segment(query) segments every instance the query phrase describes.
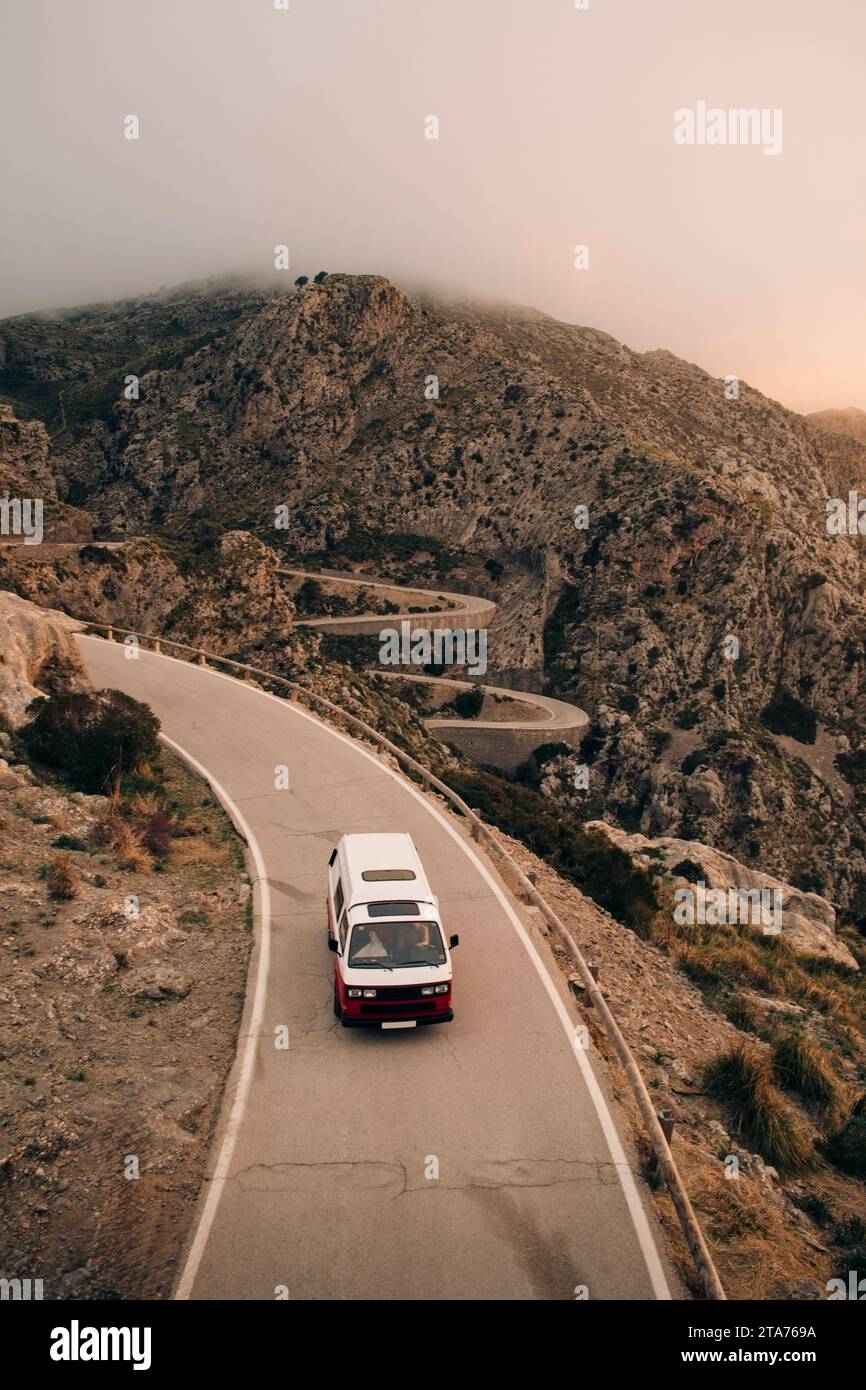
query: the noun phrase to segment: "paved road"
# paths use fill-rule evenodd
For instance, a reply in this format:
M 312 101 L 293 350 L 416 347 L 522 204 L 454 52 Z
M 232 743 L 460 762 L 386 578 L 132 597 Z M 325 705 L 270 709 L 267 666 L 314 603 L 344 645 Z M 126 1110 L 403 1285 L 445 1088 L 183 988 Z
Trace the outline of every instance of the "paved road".
M 257 885 L 257 942 L 238 1054 L 215 1147 L 215 1171 L 204 1192 L 178 1293 L 200 1299 L 263 1299 L 285 1284 L 292 1299 L 571 1299 L 580 1284 L 596 1299 L 665 1297 L 678 1287 L 657 1252 L 654 1219 L 637 1189 L 587 1055 L 572 1047 L 570 1007 L 543 942 L 538 955 L 497 882 L 451 821 L 372 756 L 296 708 L 220 674 L 145 652 L 131 662 L 119 646 L 81 635 L 81 649 L 95 685 L 121 688 L 152 705 L 167 735 L 205 766 L 235 802 L 255 843 L 264 882 Z M 455 958 L 455 1022 L 398 1034 L 343 1030 L 331 1014 L 331 959 L 326 948 L 324 901 L 326 858 L 341 832 L 396 829 L 411 831 L 441 903 L 445 929 L 462 937 Z M 291 791 L 274 791 L 274 767 L 290 768 Z M 290 1049 L 275 1049 L 274 1029 L 288 1024 Z
M 321 618 L 296 621 L 295 626 L 357 634 L 379 632 L 383 626 L 393 626 L 405 618 L 411 621 L 414 628 L 430 627 L 470 628 L 487 626 L 495 618 L 496 604 L 484 598 L 460 593 L 413 588 L 365 576 L 334 571 L 310 571 L 298 568 L 281 568 L 279 574 L 319 579 L 340 578 L 363 587 L 385 589 L 403 595 L 406 605 L 403 611 L 389 615 L 366 614 L 343 618 Z M 499 734 L 504 741 L 515 732 L 534 731 L 549 735 L 556 731 L 577 730 L 589 725 L 589 716 L 579 707 L 551 697 L 521 691 L 513 693 L 517 699 L 538 709 L 538 717 L 515 721 L 471 719 L 425 718 L 424 723 L 434 733 L 445 730 L 483 730 Z M 450 678 L 411 674 L 404 670 L 379 670 L 370 673 L 393 679 L 410 680 L 460 689 L 471 689 L 477 684 Z M 447 598 L 454 607 L 444 613 L 410 613 L 409 606 L 420 596 Z M 480 686 L 487 692 L 509 694 L 507 687 Z
M 323 617 L 297 620 L 294 625 L 346 635 L 376 634 L 384 627 L 390 627 L 403 618 L 409 618 L 415 628 L 473 629 L 487 627 L 496 613 L 496 603 L 479 596 L 462 594 L 441 589 L 435 590 L 403 585 L 358 574 L 332 571 L 310 571 L 305 569 L 281 567 L 276 572 L 282 575 L 300 576 L 321 580 L 338 579 L 365 589 L 383 589 L 404 594 L 406 603 L 406 611 L 396 614 L 369 613 L 339 617 Z M 418 598 L 430 598 L 449 601 L 451 608 L 412 613 L 408 611 L 410 605 L 418 606 Z
M 536 708 L 539 715 L 535 718 L 497 720 L 473 718 L 469 721 L 457 718 L 428 717 L 423 720 L 428 729 L 480 729 L 500 732 L 504 735 L 511 731 L 537 731 L 542 734 L 583 728 L 589 723 L 589 716 L 580 708 L 555 698 L 533 693 L 449 678 L 409 674 L 401 670 L 395 671 L 371 669 L 367 673 L 382 678 L 451 687 L 460 690 L 480 689 L 494 696 L 509 697 L 522 704 Z

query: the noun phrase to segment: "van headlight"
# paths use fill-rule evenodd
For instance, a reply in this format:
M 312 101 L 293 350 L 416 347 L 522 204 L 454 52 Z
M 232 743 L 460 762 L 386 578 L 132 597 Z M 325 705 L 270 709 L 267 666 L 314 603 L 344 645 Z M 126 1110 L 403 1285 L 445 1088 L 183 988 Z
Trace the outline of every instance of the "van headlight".
M 447 994 L 451 986 L 447 983 L 443 984 L 439 984 L 435 986 L 435 994 L 440 995 Z
M 377 997 L 377 991 L 374 989 L 363 989 L 363 997 L 366 999 L 373 999 Z
M 347 992 L 349 998 L 362 998 L 362 990 L 355 988 L 349 988 Z

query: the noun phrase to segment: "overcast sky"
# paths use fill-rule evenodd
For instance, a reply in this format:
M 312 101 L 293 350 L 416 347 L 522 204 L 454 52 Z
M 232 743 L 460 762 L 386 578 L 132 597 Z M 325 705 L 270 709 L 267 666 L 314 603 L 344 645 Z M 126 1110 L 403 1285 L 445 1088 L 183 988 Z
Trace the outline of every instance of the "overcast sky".
M 594 0 L 582 11 L 573 0 L 288 0 L 288 11 L 271 0 L 0 0 L 0 173 L 0 315 L 116 297 L 230 269 L 270 272 L 276 244 L 290 246 L 291 276 L 319 270 L 366 272 L 534 305 L 566 321 L 599 327 L 639 350 L 663 346 L 719 375 L 737 374 L 796 410 L 866 404 L 866 121 L 864 115 L 866 4 L 861 0 Z M 708 107 L 782 109 L 782 153 L 766 156 L 761 145 L 676 144 L 675 111 Z M 575 246 L 589 247 L 589 269 L 575 270 Z M 129 114 L 141 122 L 138 141 L 123 137 Z M 424 138 L 428 115 L 439 118 L 439 140 Z

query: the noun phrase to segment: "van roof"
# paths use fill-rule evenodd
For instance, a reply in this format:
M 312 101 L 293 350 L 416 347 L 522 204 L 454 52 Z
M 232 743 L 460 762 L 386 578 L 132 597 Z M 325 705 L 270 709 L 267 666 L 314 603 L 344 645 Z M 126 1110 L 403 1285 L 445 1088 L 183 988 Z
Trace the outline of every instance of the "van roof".
M 411 836 L 407 833 L 368 833 L 344 835 L 338 845 L 338 858 L 346 903 L 352 905 L 396 900 L 431 901 L 433 896 Z

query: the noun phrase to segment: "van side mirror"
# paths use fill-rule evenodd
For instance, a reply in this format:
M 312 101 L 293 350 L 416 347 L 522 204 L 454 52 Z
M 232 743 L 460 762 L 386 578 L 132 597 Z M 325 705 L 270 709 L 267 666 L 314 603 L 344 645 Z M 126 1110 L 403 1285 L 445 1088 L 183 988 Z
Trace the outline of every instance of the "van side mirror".
M 337 940 L 333 937 L 329 937 L 328 943 L 330 952 L 338 953 L 339 949 L 339 944 Z
M 449 944 L 449 948 L 452 949 L 456 948 L 459 944 L 459 935 L 454 935 L 450 937 Z

